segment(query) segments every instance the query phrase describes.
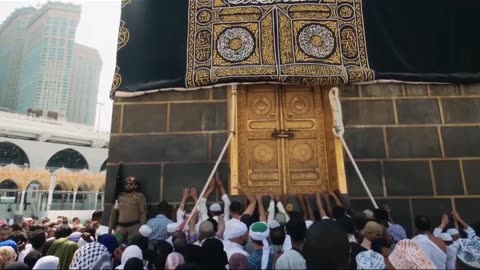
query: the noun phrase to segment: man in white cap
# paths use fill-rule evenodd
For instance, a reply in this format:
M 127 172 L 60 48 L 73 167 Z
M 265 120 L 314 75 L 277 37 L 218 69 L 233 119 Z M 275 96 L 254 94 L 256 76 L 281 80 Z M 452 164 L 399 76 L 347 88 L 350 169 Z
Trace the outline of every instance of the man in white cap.
M 453 243 L 453 239 L 451 235 L 447 233 L 441 233 L 438 237 L 444 241 L 447 246 L 447 252 L 448 250 L 448 246 L 449 246 Z
M 456 269 L 480 269 L 480 238 L 476 236 L 469 239 L 459 239 L 459 245 L 457 251 Z
M 226 227 L 224 235 L 224 249 L 227 254 L 228 260 L 234 254 L 239 253 L 243 255 L 248 257 L 250 255 L 244 250 L 244 246 L 248 241 L 248 228 L 244 223 L 237 219 L 231 219 L 226 223 Z
M 147 225 L 142 225 L 141 227 L 140 225 L 139 231 L 140 235 L 142 235 L 144 237 L 149 238 L 152 233 L 152 229 Z
M 274 254 L 270 248 L 267 239 L 269 236 L 270 231 L 268 225 L 264 222 L 257 222 L 250 225 L 249 235 L 255 245 L 255 249 L 252 254 L 248 258 L 248 269 L 271 269 L 273 260 Z
M 222 209 L 219 203 L 214 203 L 210 205 L 209 210 L 211 215 L 214 220 L 218 222 L 218 219 L 219 217 L 222 213 Z
M 180 224 L 175 222 L 176 223 L 169 223 L 167 226 L 167 232 L 170 236 L 165 240 L 172 245 L 173 248 L 173 240 L 172 242 L 173 234 L 176 232 L 180 230 Z
M 447 258 L 446 269 L 455 269 L 456 267 L 457 255 L 457 251 L 459 247 L 461 238 L 458 230 L 453 228 L 447 230 L 447 234 L 448 234 L 452 237 L 453 243 L 447 247 Z M 467 239 L 470 239 L 476 236 L 475 231 L 465 222 L 463 220 L 456 210 L 452 210 L 452 217 L 464 231 L 467 235 Z M 443 230 L 447 227 L 450 222 L 448 215 L 444 214 L 442 217 L 441 224 L 434 230 L 433 235 L 437 236 L 441 235 Z
M 291 239 L 291 248 L 288 250 L 284 250 L 283 254 L 277 259 L 275 267 L 277 269 L 306 269 L 306 261 L 303 255 L 303 248 L 307 229 L 303 218 L 298 216 L 294 216 L 289 221 L 286 226 L 286 232 L 290 235 Z
M 475 231 L 466 223 L 463 220 L 457 211 L 453 210 L 452 213 L 452 218 L 457 222 L 459 226 L 463 228 L 464 232 L 467 234 L 467 238 L 471 238 L 471 237 L 475 236 Z M 443 214 L 442 217 L 440 225 L 436 228 L 434 229 L 433 234 L 433 235 L 437 237 L 443 232 L 450 222 L 450 220 L 447 214 Z M 460 232 L 455 228 L 451 228 L 449 229 L 445 232 L 452 236 L 452 238 L 454 242 L 460 238 Z

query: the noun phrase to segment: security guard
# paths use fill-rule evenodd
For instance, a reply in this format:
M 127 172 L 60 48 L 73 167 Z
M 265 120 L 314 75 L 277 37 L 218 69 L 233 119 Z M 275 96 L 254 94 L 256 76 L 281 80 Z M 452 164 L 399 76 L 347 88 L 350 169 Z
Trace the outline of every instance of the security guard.
M 138 231 L 141 225 L 146 224 L 146 199 L 144 195 L 137 191 L 138 186 L 137 179 L 132 176 L 125 178 L 125 192 L 120 193 L 117 198 L 109 223 L 109 232 L 110 234 L 115 227 L 115 232 L 122 234 L 129 241 L 131 241 L 133 237 L 139 233 Z

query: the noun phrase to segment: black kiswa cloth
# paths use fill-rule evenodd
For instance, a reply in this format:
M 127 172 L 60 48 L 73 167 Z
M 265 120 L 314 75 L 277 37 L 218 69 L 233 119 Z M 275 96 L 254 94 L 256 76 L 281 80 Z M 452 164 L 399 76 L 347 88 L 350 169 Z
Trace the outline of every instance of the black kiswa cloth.
M 115 215 L 114 221 L 118 219 L 117 218 L 118 212 L 114 210 L 114 206 L 119 195 L 124 189 L 124 178 L 125 180 L 123 164 L 121 162 L 116 170 L 116 174 L 114 179 L 108 183 L 106 183 L 104 194 L 105 198 L 107 198 L 106 202 L 111 204 L 110 212 L 108 213 L 104 212 L 102 216 L 101 223 L 103 225 L 109 225 L 110 215 Z M 113 195 L 112 197 L 108 197 L 107 193 Z M 109 192 L 109 190 L 113 190 L 113 194 Z M 110 179 L 108 176 L 106 180 Z M 115 170 L 112 172 L 115 173 Z M 102 207 L 105 209 L 105 206 Z
M 353 3 L 361 3 L 362 10 L 366 52 L 368 61 L 366 69 L 373 70 L 372 76 L 358 76 L 353 80 L 351 74 L 343 75 L 343 80 L 325 80 L 327 84 L 348 83 L 383 79 L 422 82 L 480 83 L 480 24 L 477 17 L 480 12 L 480 0 L 354 0 Z M 188 51 L 189 26 L 193 25 L 190 4 L 195 2 L 199 5 L 205 5 L 211 1 L 181 0 L 150 0 L 134 1 L 127 0 L 122 2 L 121 26 L 119 48 L 117 55 L 117 72 L 114 80 L 113 91 L 132 92 L 142 92 L 150 90 L 180 88 L 188 88 L 188 56 L 199 51 Z M 269 76 L 248 74 L 244 69 L 242 74 L 238 73 L 211 83 L 206 80 L 205 86 L 221 83 L 278 82 L 287 82 L 276 75 Z M 217 45 L 215 35 L 222 35 L 220 29 L 217 34 L 212 34 L 209 45 L 213 53 Z M 312 84 L 313 81 L 300 74 L 297 83 Z M 335 49 L 343 50 L 338 41 L 344 35 L 336 33 Z M 346 1 L 334 5 L 337 11 L 330 14 L 340 14 L 339 9 Z M 195 28 L 196 33 L 202 34 L 205 40 L 210 40 L 199 30 L 206 25 Z M 274 14 L 274 26 L 282 13 L 280 11 Z M 342 20 L 335 20 L 339 30 L 344 26 Z M 314 23 L 327 24 L 329 19 L 319 19 Z M 351 65 L 347 60 L 338 65 L 347 68 Z M 312 77 L 316 76 L 314 62 L 310 71 Z M 286 29 L 276 29 L 274 35 L 280 35 Z M 278 70 L 283 61 L 278 60 L 274 65 Z M 329 68 L 336 65 L 319 60 L 319 63 L 327 64 Z M 229 22 L 225 25 L 237 26 L 242 23 Z M 310 5 L 325 5 L 322 0 Z M 206 74 L 213 74 L 212 69 L 202 74 L 204 79 Z M 292 32 L 292 44 L 298 41 Z M 264 43 L 256 43 L 255 49 L 260 48 Z M 278 58 L 284 52 L 274 51 Z M 356 11 L 354 16 L 362 16 L 361 12 Z M 274 44 L 274 50 L 279 50 L 278 44 Z M 262 62 L 260 68 L 269 66 Z M 212 14 L 216 19 L 219 14 Z M 234 64 L 233 69 L 240 65 Z
M 121 78 L 120 90 L 130 92 L 173 87 L 183 87 L 186 70 L 188 0 L 144 0 L 138 1 L 124 1 L 128 4 L 122 6 L 120 30 L 123 26 L 128 32 L 128 38 L 122 48 L 119 40 L 119 47 L 117 53 L 117 68 Z
M 467 83 L 480 83 L 480 22 L 478 16 L 480 12 L 480 1 L 476 0 L 363 0 L 363 10 L 366 33 L 367 47 L 370 67 L 374 68 L 376 79 L 388 79 L 408 81 Z

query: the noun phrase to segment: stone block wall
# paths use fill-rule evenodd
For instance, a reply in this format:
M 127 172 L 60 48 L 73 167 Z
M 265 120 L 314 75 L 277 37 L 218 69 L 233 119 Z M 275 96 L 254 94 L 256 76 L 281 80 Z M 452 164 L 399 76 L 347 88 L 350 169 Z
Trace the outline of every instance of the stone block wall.
M 373 84 L 373 85 L 341 86 L 346 140 L 379 204 L 388 203 L 392 208 L 394 218 L 412 233 L 414 216 L 424 214 L 430 217 L 435 224 L 439 222 L 441 214 L 455 207 L 471 225 L 480 224 L 478 209 L 480 202 L 480 86 L 446 85 Z M 181 92 L 160 92 L 132 98 L 117 98 L 114 104 L 106 186 L 105 215 L 108 219 L 114 195 L 113 185 L 120 161 L 124 164 L 124 175 L 135 175 L 140 179 L 143 193 L 147 194 L 150 215 L 156 214 L 155 207 L 161 199 L 176 202 L 180 199 L 182 187 L 195 186 L 201 190 L 227 138 L 228 116 L 226 88 Z M 350 163 L 345 156 L 348 189 L 355 207 L 360 209 L 372 207 Z M 219 169 L 224 182 L 229 182 L 228 153 Z M 213 194 L 211 200 L 219 200 L 218 194 Z
M 214 165 L 227 138 L 228 119 L 227 104 L 227 88 L 222 88 L 183 92 L 161 92 L 130 98 L 116 98 L 114 103 L 107 173 L 105 204 L 105 216 L 109 216 L 114 198 L 114 185 L 120 161 L 122 161 L 124 176 L 136 175 L 141 183 L 141 191 L 147 196 L 149 217 L 156 214 L 156 206 L 162 200 L 179 201 L 184 187 L 197 187 L 200 192 Z M 228 169 L 226 164 L 222 162 L 220 170 L 223 180 L 227 182 Z M 218 194 L 214 194 L 215 198 L 210 199 L 218 199 Z M 229 156 L 227 151 L 225 161 Z
M 439 223 L 441 214 L 454 208 L 472 225 L 480 224 L 478 209 L 480 201 L 480 85 L 433 85 L 391 84 L 372 84 L 341 87 L 343 114 L 346 129 L 345 138 L 364 176 L 379 204 L 388 203 L 392 206 L 393 216 L 412 232 L 414 216 L 422 214 L 429 216 L 435 225 Z M 347 182 L 350 196 L 354 198 L 353 203 L 359 208 L 372 207 L 350 162 L 346 161 Z

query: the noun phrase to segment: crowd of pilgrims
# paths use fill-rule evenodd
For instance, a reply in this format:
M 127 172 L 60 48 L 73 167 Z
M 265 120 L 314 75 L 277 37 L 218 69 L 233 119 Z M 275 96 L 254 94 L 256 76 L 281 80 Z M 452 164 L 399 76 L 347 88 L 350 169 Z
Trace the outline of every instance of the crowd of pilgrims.
M 253 196 L 242 192 L 246 198 L 244 208 L 241 202 L 230 200 L 221 181 L 212 181 L 204 195 L 199 199 L 195 188 L 183 190 L 181 203 L 174 209 L 165 200 L 158 204 L 158 214 L 139 228 L 138 234 L 128 236 L 123 232 L 108 233 L 108 229 L 99 223 L 103 211 L 94 212 L 91 219 L 82 224 L 78 218 L 74 218 L 70 224 L 65 217 L 54 220 L 25 218 L 22 223 L 8 225 L 3 219 L 0 234 L 0 269 L 233 269 L 445 269 L 480 269 L 480 239 L 469 225 L 465 223 L 457 212 L 443 215 L 440 223 L 435 229 L 426 216 L 415 217 L 416 236 L 408 240 L 406 229 L 392 221 L 388 205 L 378 209 L 359 211 L 352 209 L 348 198 L 335 191 L 318 194 L 296 195 L 299 205 L 298 209 L 287 203 L 286 196 L 273 195 Z M 207 205 L 207 199 L 216 188 L 220 192 L 223 205 L 215 202 Z M 198 204 L 198 211 L 187 213 L 185 206 L 191 205 L 190 198 Z

